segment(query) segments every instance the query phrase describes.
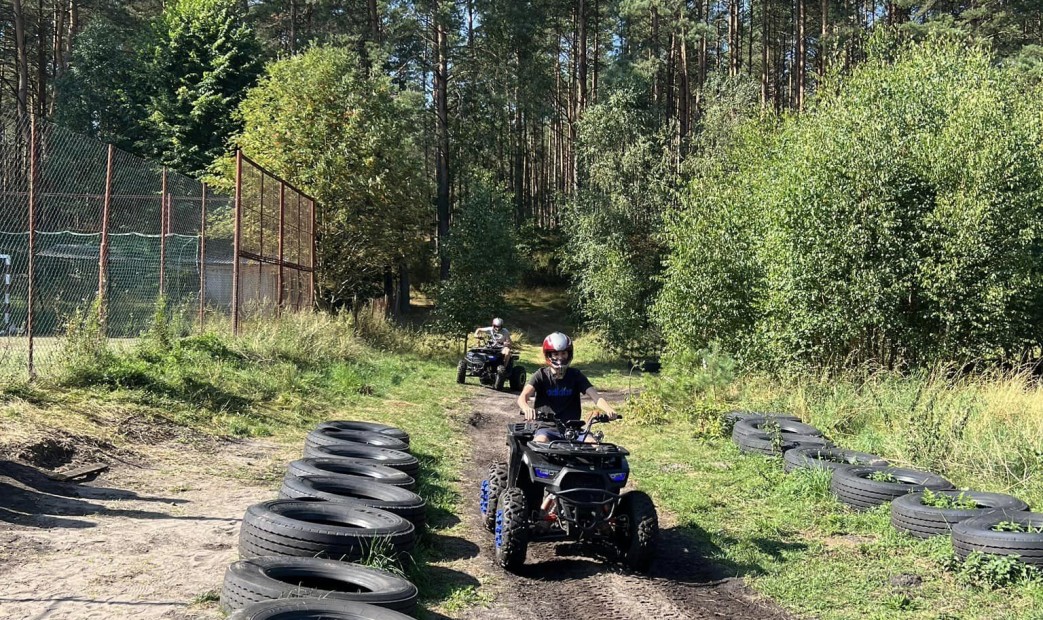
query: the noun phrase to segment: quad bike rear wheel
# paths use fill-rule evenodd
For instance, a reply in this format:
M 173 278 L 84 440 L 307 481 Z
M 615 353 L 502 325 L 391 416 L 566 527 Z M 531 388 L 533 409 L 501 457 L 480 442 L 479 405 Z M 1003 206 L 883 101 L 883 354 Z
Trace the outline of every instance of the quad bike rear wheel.
M 461 384 L 465 383 L 465 379 L 466 375 L 467 365 L 465 360 L 460 360 L 457 366 L 457 383 Z
M 480 510 L 483 517 L 484 526 L 491 532 L 495 532 L 497 511 L 500 496 L 506 486 L 508 471 L 508 466 L 506 462 L 498 462 L 490 466 L 487 479 L 482 482 L 480 497 Z
M 520 366 L 514 366 L 510 378 L 510 387 L 511 391 L 520 392 L 524 387 L 526 380 L 526 373 L 524 368 Z
M 652 500 L 646 493 L 639 491 L 632 491 L 622 494 L 617 514 L 621 517 L 618 538 L 619 549 L 623 563 L 628 569 L 643 572 L 648 570 L 654 555 L 659 532 L 657 512 Z
M 503 388 L 508 376 L 508 372 L 505 366 L 501 365 L 497 367 L 495 374 L 494 387 L 497 391 L 501 391 Z
M 528 525 L 527 520 L 528 508 L 526 499 L 523 489 L 513 487 L 505 490 L 500 497 L 496 513 L 495 532 L 496 558 L 500 566 L 510 571 L 515 571 L 523 565 L 526 557 L 528 541 Z

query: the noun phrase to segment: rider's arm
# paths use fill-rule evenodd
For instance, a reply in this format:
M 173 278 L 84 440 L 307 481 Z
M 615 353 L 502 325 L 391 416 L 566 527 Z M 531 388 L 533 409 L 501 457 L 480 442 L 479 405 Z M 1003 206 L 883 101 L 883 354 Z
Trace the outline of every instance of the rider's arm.
M 528 400 L 535 395 L 536 389 L 533 385 L 527 384 L 519 395 L 517 401 L 519 407 L 525 414 L 526 419 L 529 420 L 535 419 L 535 409 L 529 405 Z
M 614 409 L 598 392 L 595 387 L 591 386 L 585 393 L 595 404 L 595 407 L 612 417 L 614 417 L 618 415 Z

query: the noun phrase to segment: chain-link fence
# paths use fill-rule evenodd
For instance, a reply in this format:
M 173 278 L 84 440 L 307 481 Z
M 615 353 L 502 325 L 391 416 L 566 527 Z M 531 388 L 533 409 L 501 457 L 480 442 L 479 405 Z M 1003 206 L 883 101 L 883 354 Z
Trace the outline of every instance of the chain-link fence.
M 115 343 L 132 341 L 149 328 L 160 298 L 181 323 L 202 326 L 209 314 L 231 315 L 237 329 L 239 317 L 248 312 L 270 317 L 281 309 L 304 309 L 313 306 L 314 201 L 240 155 L 233 198 L 186 176 L 43 121 L 5 123 L 0 119 L 0 312 L 0 380 L 52 371 L 70 323 L 98 311 L 105 335 Z

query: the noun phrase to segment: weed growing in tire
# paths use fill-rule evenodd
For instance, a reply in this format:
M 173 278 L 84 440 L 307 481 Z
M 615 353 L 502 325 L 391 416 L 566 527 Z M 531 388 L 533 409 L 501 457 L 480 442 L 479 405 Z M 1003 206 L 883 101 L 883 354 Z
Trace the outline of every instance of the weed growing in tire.
M 962 492 L 956 496 L 951 496 L 934 492 L 928 489 L 923 492 L 921 499 L 921 504 L 927 506 L 935 507 L 945 509 L 955 509 L 964 510 L 981 508 L 976 502 L 969 498 Z
M 895 476 L 888 472 L 884 471 L 877 471 L 869 475 L 868 479 L 879 482 L 892 483 L 898 483 L 900 482 Z
M 356 561 L 356 563 L 373 568 L 383 570 L 402 577 L 406 576 L 401 566 L 405 559 L 401 555 L 397 553 L 391 542 L 390 537 L 375 538 L 366 551 L 366 554 L 360 559 Z
M 771 442 L 773 453 L 779 455 L 783 453 L 784 442 L 781 428 L 777 421 L 773 420 L 769 420 L 761 426 L 761 431 L 767 434 Z
M 1002 521 L 993 526 L 991 530 L 1002 532 L 1032 533 L 1037 534 L 1043 533 L 1043 526 L 1035 526 L 1028 524 L 1024 524 L 1012 521 Z
M 956 556 L 952 557 L 950 567 L 955 569 L 958 578 L 961 582 L 992 590 L 1032 582 L 1038 583 L 1043 582 L 1043 571 L 1033 566 L 1021 562 L 1017 556 L 995 556 L 983 554 L 979 552 L 973 552 L 967 556 L 965 561 L 961 563 Z

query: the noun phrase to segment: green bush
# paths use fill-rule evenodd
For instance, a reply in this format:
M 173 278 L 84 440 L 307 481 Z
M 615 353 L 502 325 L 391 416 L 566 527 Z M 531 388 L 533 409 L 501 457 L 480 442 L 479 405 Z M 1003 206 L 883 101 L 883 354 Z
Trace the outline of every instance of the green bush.
M 663 247 L 659 236 L 663 215 L 671 201 L 676 170 L 671 168 L 667 137 L 656 130 L 656 117 L 632 91 L 619 91 L 606 102 L 586 109 L 579 131 L 578 155 L 586 172 L 584 185 L 565 213 L 566 245 L 562 265 L 572 280 L 574 296 L 587 326 L 598 332 L 612 350 L 635 357 L 647 354 L 658 345 L 658 338 L 649 320 L 648 310 L 658 289 L 656 279 L 661 270 Z
M 733 127 L 722 156 L 695 161 L 685 209 L 667 223 L 665 236 L 669 247 L 663 288 L 653 316 L 673 349 L 701 348 L 716 340 L 742 360 L 774 368 L 880 365 L 891 368 L 931 364 L 939 360 L 1018 359 L 1036 348 L 1043 306 L 1040 188 L 1043 184 L 1037 90 L 1014 71 L 996 65 L 988 52 L 936 37 L 923 43 L 892 47 L 876 40 L 872 57 L 849 75 L 830 77 L 805 114 L 777 119 L 757 119 Z
M 437 312 L 442 329 L 446 331 L 472 330 L 477 325 L 486 325 L 494 315 L 502 314 L 506 307 L 505 293 L 516 282 L 520 269 L 516 248 L 511 205 L 506 193 L 486 172 L 476 172 L 468 182 L 469 193 L 461 199 L 446 249 L 451 264 L 450 277 L 440 286 Z

